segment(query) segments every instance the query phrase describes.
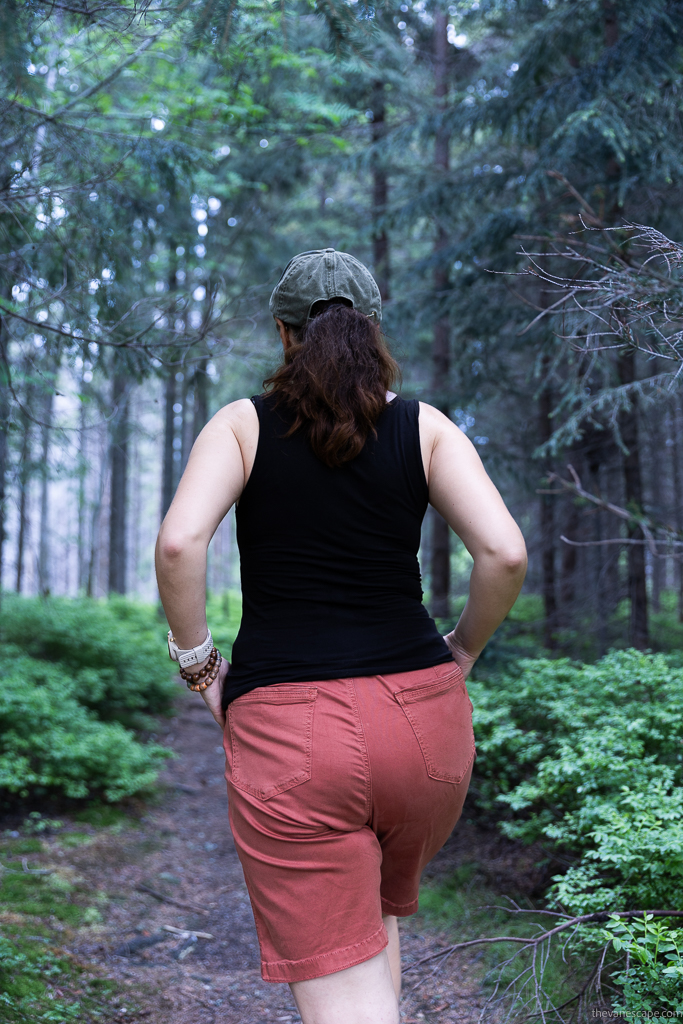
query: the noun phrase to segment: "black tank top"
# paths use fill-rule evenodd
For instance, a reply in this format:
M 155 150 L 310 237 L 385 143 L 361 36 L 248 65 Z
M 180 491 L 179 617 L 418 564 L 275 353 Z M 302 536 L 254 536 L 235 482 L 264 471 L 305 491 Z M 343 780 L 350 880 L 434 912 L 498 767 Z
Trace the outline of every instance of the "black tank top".
M 315 456 L 303 431 L 285 437 L 292 420 L 283 404 L 275 408 L 273 396 L 252 398 L 259 417 L 259 440 L 253 468 L 236 509 L 237 539 L 240 553 L 243 614 L 226 683 L 224 706 L 245 692 L 269 684 L 385 674 L 426 668 L 452 660 L 450 651 L 422 603 L 421 581 L 417 554 L 429 495 L 420 450 L 417 401 L 392 400 L 376 423 L 377 436 L 370 436 L 359 456 L 340 467 L 330 468 Z

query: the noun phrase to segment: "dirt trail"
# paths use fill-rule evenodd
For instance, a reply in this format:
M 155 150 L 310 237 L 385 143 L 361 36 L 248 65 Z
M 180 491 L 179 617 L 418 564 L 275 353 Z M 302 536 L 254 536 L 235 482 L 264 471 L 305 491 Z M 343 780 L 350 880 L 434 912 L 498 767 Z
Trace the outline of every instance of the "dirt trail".
M 98 965 L 107 975 L 120 979 L 142 1011 L 120 1019 L 142 1019 L 159 1024 L 249 1024 L 300 1020 L 287 985 L 263 983 L 259 974 L 258 946 L 246 888 L 229 827 L 220 732 L 199 697 L 183 692 L 179 699 L 179 717 L 163 724 L 159 738 L 179 755 L 164 771 L 165 794 L 157 806 L 148 810 L 138 828 L 126 828 L 122 833 L 100 832 L 92 843 L 64 852 L 62 863 L 70 863 L 94 891 L 105 891 L 109 897 L 104 924 L 71 946 L 84 962 Z M 475 1024 L 483 1001 L 473 964 L 470 981 L 467 960 L 402 999 L 403 1024 Z M 422 927 L 417 917 L 401 922 L 403 955 L 406 966 L 443 944 L 446 938 Z M 459 860 L 468 844 L 466 825 L 432 864 L 431 873 L 439 875 Z M 211 934 L 182 951 L 183 936 L 163 930 L 163 926 Z M 194 909 L 185 909 L 140 890 L 140 885 Z M 163 941 L 143 946 L 140 940 L 166 935 Z M 410 973 L 405 988 L 409 989 L 417 976 Z M 466 859 L 472 860 L 471 846 Z

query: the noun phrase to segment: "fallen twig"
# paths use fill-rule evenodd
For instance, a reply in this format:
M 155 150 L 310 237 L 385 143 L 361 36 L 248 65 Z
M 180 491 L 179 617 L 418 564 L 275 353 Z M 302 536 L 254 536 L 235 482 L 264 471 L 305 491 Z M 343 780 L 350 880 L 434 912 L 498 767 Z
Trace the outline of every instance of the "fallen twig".
M 29 868 L 27 858 L 22 858 L 22 868 L 24 873 L 28 873 L 34 875 L 47 875 L 52 874 L 54 869 L 47 868 L 43 869 L 37 868 L 38 869 Z
M 162 929 L 170 933 L 186 937 L 191 934 L 193 934 L 198 938 L 209 940 L 214 938 L 213 934 L 185 929 L 179 929 L 173 926 L 163 924 Z
M 405 974 L 423 964 L 440 957 L 448 958 L 453 953 L 459 950 L 479 945 L 485 945 L 506 942 L 521 944 L 530 947 L 536 947 L 564 930 L 581 924 L 603 922 L 614 916 L 625 918 L 641 917 L 645 915 L 651 915 L 661 917 L 683 917 L 683 910 L 657 910 L 609 911 L 602 911 L 567 919 L 553 928 L 535 937 L 503 936 L 485 937 L 451 945 L 441 950 L 426 956 L 404 969 Z
M 200 938 L 207 940 L 213 939 L 213 935 L 188 929 L 182 929 L 167 925 L 163 925 L 161 931 L 154 934 L 135 937 L 121 944 L 113 953 L 117 956 L 131 956 L 143 949 L 153 946 L 169 939 L 173 936 L 179 937 L 181 941 L 171 953 L 177 959 L 183 959 L 191 950 L 192 945 Z M 187 952 L 182 951 L 187 948 Z
M 21 872 L 18 868 L 8 868 L 0 862 L 0 874 L 5 873 L 9 874 L 14 873 L 20 874 L 27 873 L 40 876 L 49 875 L 54 873 L 54 869 L 50 868 L 40 869 L 32 869 L 28 867 L 27 858 L 22 858 L 22 868 Z
M 181 909 L 189 910 L 206 915 L 210 915 L 210 910 L 202 907 L 174 899 L 159 892 L 141 883 L 136 886 L 137 891 L 148 894 L 160 901 L 177 907 Z
M 509 913 L 543 915 L 553 916 L 559 918 L 570 919 L 572 915 L 547 909 L 521 908 L 515 904 L 511 908 L 510 906 L 490 905 L 484 905 L 481 909 L 486 910 L 490 909 L 499 910 Z
M 180 961 L 186 958 L 192 951 L 198 940 L 197 935 L 193 933 L 190 933 L 173 949 L 171 954 L 173 958 Z

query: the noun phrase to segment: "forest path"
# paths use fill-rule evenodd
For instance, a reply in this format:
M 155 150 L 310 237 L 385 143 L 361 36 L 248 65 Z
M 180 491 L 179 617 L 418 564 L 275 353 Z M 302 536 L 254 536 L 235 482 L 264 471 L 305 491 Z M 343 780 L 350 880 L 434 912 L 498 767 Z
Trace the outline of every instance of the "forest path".
M 180 697 L 177 718 L 161 723 L 158 739 L 173 749 L 179 758 L 168 763 L 161 780 L 166 787 L 158 804 L 149 808 L 137 828 L 103 832 L 93 842 L 68 852 L 68 860 L 95 890 L 105 891 L 109 897 L 104 923 L 87 942 L 77 942 L 75 951 L 85 961 L 99 965 L 108 976 L 119 980 L 142 1011 L 120 1019 L 140 1019 L 158 1024 L 258 1024 L 301 1020 L 287 985 L 264 983 L 260 977 L 257 939 L 243 875 L 229 827 L 220 731 L 199 697 L 184 691 Z M 475 1024 L 483 1002 L 475 969 L 470 980 L 466 959 L 409 993 L 419 975 L 408 974 L 402 1008 L 402 1024 Z M 426 928 L 417 916 L 401 923 L 403 957 L 406 966 L 446 943 L 446 937 Z M 176 958 L 183 938 L 162 927 L 211 934 L 211 939 L 198 939 L 186 956 Z M 447 846 L 431 865 L 432 873 L 442 874 L 454 860 Z M 185 909 L 140 890 L 141 885 L 192 909 Z M 140 949 L 139 940 L 163 935 L 167 938 Z

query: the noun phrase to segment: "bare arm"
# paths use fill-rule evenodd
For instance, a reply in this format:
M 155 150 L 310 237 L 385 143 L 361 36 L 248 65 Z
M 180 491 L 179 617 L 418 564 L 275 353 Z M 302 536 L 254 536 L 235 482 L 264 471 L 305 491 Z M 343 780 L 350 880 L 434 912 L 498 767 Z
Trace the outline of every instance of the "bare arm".
M 525 577 L 527 561 L 525 544 L 521 532 L 489 477 L 473 445 L 462 431 L 437 409 L 420 403 L 420 434 L 430 502 L 462 540 L 474 560 L 468 600 L 456 627 L 446 638 L 457 662 L 466 676 L 488 640 L 503 620 L 516 600 Z
M 161 527 L 156 546 L 156 567 L 159 592 L 169 625 L 179 646 L 188 649 L 202 643 L 207 635 L 206 609 L 206 562 L 208 546 L 219 524 L 241 494 L 252 466 L 258 437 L 258 418 L 252 403 L 242 399 L 220 410 L 204 428 L 194 445 L 175 496 Z M 220 714 L 219 686 L 214 684 L 202 693 L 218 721 L 215 704 Z

